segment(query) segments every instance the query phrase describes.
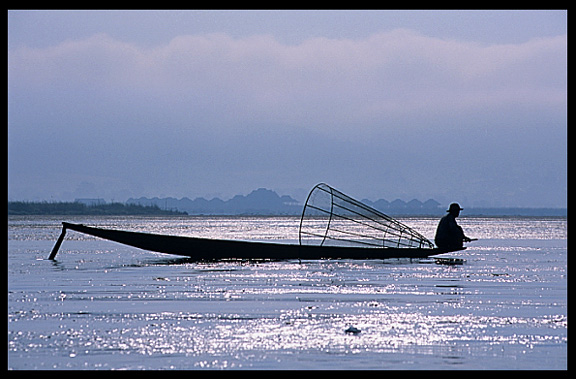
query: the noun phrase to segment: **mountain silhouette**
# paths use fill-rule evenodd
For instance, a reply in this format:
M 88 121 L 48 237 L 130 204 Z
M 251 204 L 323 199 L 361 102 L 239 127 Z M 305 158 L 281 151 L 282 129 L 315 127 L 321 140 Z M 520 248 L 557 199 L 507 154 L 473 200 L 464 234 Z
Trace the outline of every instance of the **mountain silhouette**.
M 174 198 L 159 198 L 155 197 L 151 199 L 143 197 L 137 199 L 131 198 L 126 201 L 130 204 L 149 205 L 155 205 L 163 209 L 176 209 L 180 211 L 184 211 L 189 214 L 204 215 L 299 215 L 302 210 L 302 205 L 296 200 L 286 195 L 280 196 L 274 191 L 264 188 L 260 188 L 247 195 L 236 195 L 232 199 L 225 201 L 218 198 L 214 198 L 210 200 L 201 197 L 191 200 L 186 197 L 179 200 Z
M 208 200 L 201 197 L 192 200 L 186 197 L 178 199 L 172 197 L 162 198 L 155 197 L 151 198 L 141 197 L 137 199 L 131 198 L 127 200 L 125 204 L 135 204 L 145 206 L 155 206 L 163 210 L 186 212 L 190 215 L 284 215 L 301 216 L 304 203 L 299 202 L 288 195 L 280 196 L 274 191 L 264 188 L 259 188 L 246 195 L 237 195 L 227 201 L 216 198 Z M 400 199 L 396 199 L 390 202 L 384 199 L 373 201 L 364 198 L 362 202 L 386 214 L 393 215 L 421 215 L 440 216 L 445 214 L 446 208 L 434 199 L 429 199 L 424 202 L 414 199 L 407 202 Z M 482 208 L 466 207 L 466 215 L 487 216 L 566 216 L 567 212 L 566 208 Z

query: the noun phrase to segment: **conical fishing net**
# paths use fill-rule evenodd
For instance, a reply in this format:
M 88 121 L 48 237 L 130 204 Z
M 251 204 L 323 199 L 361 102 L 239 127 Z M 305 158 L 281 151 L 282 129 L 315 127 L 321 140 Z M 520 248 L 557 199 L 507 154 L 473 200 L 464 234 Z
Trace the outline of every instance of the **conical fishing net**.
M 321 183 L 315 186 L 310 193 L 303 210 L 299 232 L 299 240 L 301 245 L 364 247 L 395 248 L 434 248 L 433 243 L 409 227 L 386 215 L 360 202 L 325 184 Z

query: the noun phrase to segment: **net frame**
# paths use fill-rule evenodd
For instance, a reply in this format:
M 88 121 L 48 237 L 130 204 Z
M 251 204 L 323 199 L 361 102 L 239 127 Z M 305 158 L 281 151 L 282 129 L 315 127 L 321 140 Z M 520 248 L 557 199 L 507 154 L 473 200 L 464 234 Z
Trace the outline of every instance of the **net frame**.
M 347 195 L 324 183 L 320 183 L 315 186 L 309 194 L 303 209 L 299 230 L 299 245 L 340 246 L 376 248 L 434 248 L 433 243 L 416 231 L 391 217 Z

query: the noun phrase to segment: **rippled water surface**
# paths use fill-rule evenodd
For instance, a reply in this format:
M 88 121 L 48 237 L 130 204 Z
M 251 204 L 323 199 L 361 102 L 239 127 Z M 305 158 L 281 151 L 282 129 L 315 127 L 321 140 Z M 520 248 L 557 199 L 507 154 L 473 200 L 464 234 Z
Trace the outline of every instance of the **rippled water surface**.
M 127 230 L 202 237 L 297 243 L 299 218 L 151 217 L 10 217 L 8 221 L 8 369 L 21 369 L 567 369 L 567 219 L 507 218 L 463 218 L 459 221 L 468 236 L 480 238 L 465 251 L 449 254 L 467 260 L 463 265 L 436 265 L 432 259 L 410 260 L 243 262 L 195 263 L 182 258 L 144 251 L 69 231 L 55 261 L 46 260 L 61 230 L 61 221 Z M 432 239 L 438 219 L 408 218 L 402 221 Z M 358 333 L 346 333 L 352 326 Z

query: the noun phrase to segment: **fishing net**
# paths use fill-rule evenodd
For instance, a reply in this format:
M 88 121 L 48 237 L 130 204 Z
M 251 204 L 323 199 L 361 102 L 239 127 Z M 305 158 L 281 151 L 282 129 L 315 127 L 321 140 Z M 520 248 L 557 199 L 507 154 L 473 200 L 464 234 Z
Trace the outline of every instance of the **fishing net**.
M 299 240 L 301 245 L 361 247 L 398 248 L 434 248 L 433 243 L 409 227 L 390 217 L 360 202 L 325 184 L 321 183 L 315 186 L 310 193 L 304 206 L 299 231 Z

